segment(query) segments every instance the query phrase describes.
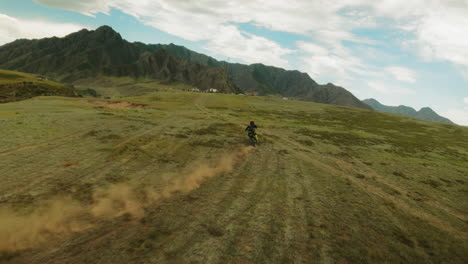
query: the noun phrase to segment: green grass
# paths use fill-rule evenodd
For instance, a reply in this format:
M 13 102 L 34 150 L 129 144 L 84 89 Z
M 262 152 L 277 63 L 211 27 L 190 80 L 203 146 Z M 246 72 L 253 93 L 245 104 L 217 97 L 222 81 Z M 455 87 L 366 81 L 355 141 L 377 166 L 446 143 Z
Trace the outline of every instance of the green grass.
M 181 87 L 147 83 L 148 89 L 159 92 L 118 99 L 144 105 L 144 108 L 112 109 L 82 98 L 38 97 L 28 100 L 0 105 L 0 203 L 26 215 L 43 202 L 53 197 L 70 196 L 78 204 L 91 204 L 96 189 L 118 183 L 133 182 L 137 189 L 147 187 L 159 190 L 199 164 L 213 164 L 221 155 L 249 144 L 244 129 L 250 119 L 254 119 L 259 127 L 259 146 L 235 167 L 234 171 L 218 175 L 187 194 L 180 193 L 147 208 L 144 217 L 136 221 L 127 215 L 111 220 L 93 220 L 94 228 L 67 236 L 58 236 L 31 249 L 0 254 L 0 263 L 83 263 L 88 262 L 111 263 L 418 263 L 465 263 L 468 258 L 468 178 L 468 128 L 418 120 L 395 115 L 353 108 L 263 97 L 181 92 Z M 117 97 L 122 95 L 116 86 L 111 86 L 108 95 Z M 128 86 L 123 79 L 111 81 Z M 106 86 L 97 91 L 104 94 Z M 137 92 L 146 91 L 142 85 Z

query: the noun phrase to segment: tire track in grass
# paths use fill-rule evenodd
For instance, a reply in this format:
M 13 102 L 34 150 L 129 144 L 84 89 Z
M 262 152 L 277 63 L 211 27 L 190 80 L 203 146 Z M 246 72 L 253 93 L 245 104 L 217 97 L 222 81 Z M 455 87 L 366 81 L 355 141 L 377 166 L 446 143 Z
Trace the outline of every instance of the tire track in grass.
M 2 184 L 2 189 L 13 189 L 17 193 L 25 193 L 33 190 L 33 189 L 49 180 L 51 180 L 55 177 L 59 177 L 59 175 L 68 173 L 66 171 L 62 171 L 58 173 L 54 174 L 50 173 L 42 173 L 39 169 L 36 174 L 32 174 L 28 173 L 28 178 L 23 179 L 14 181 L 10 183 Z M 94 156 L 92 156 L 92 159 L 94 159 L 102 155 L 103 154 L 98 154 Z
M 286 137 L 278 136 L 273 137 L 270 130 L 265 127 L 262 131 L 262 137 L 269 139 L 273 142 L 278 143 L 280 140 L 286 142 L 287 144 L 280 143 L 279 146 L 292 152 L 293 153 L 297 153 L 298 149 L 302 149 L 303 147 L 299 145 L 295 142 L 288 140 Z M 216 117 L 223 121 L 233 122 L 239 125 L 241 121 L 237 118 L 230 116 L 218 113 L 213 112 L 207 109 L 204 105 L 206 101 L 206 98 L 201 98 L 196 104 L 197 108 L 206 113 Z M 327 252 L 331 249 L 326 245 L 321 245 L 321 248 L 319 256 L 321 262 L 326 263 L 331 263 L 333 262 L 331 258 Z M 315 153 L 316 155 L 320 155 L 319 153 Z M 240 128 L 244 128 L 240 125 L 239 126 Z M 308 157 L 305 161 L 307 161 Z M 312 186 L 314 185 L 309 185 Z
M 309 166 L 306 167 L 303 161 L 297 165 L 298 172 L 302 180 L 300 186 L 300 191 L 302 199 L 300 199 L 301 203 L 300 207 L 304 215 L 305 226 L 303 228 L 307 237 L 305 243 L 303 250 L 308 257 L 305 263 L 313 261 L 319 263 L 332 263 L 332 261 L 328 254 L 330 248 L 327 242 L 320 237 L 322 236 L 318 231 L 316 226 L 320 225 L 321 220 L 317 217 L 322 214 L 320 208 L 317 204 L 317 196 L 319 192 L 315 190 L 317 183 L 312 180 L 316 180 L 308 170 L 310 170 Z
M 0 153 L 0 156 L 6 155 L 18 152 L 20 151 L 32 149 L 40 147 L 49 145 L 53 143 L 61 141 L 65 139 L 71 138 L 74 136 L 85 133 L 97 128 L 97 126 L 93 126 L 86 129 L 61 137 L 50 140 L 45 142 L 34 144 L 3 152 Z M 148 130 L 132 135 L 113 147 L 116 148 L 125 144 L 136 138 L 140 137 L 154 131 L 154 129 L 148 129 Z M 61 144 L 57 144 L 53 146 L 49 146 L 47 149 L 48 152 L 59 147 L 67 144 L 67 141 Z M 30 157 L 34 157 L 38 155 L 44 153 L 33 153 L 28 156 L 21 158 L 21 162 L 24 162 L 24 159 Z
M 53 186 L 54 177 L 68 172 L 64 171 L 57 174 L 48 173 L 42 174 L 38 174 L 42 171 L 35 168 L 36 174 L 28 172 L 24 172 L 23 175 L 27 175 L 27 177 L 19 182 L 30 181 L 32 182 L 28 185 L 34 185 L 35 187 L 42 182 L 51 181 Z M 106 166 L 101 166 L 102 163 L 97 163 L 92 166 L 87 166 L 89 167 L 83 169 L 84 171 L 76 172 L 76 178 L 82 179 L 83 177 L 95 172 L 102 172 L 99 174 L 103 174 L 101 169 L 109 167 L 109 162 L 105 162 Z M 129 138 L 132 140 L 142 135 L 143 133 L 137 133 Z M 27 157 L 33 158 L 38 157 L 40 153 L 33 153 Z M 41 164 L 39 161 L 29 160 L 28 164 Z M 95 161 L 94 157 L 95 158 L 99 157 L 105 154 L 99 153 L 94 156 L 90 159 Z M 67 144 L 67 142 L 59 145 L 54 146 L 54 151 L 58 147 Z M 10 183 L 18 186 L 19 183 L 16 179 L 15 182 Z M 148 134 L 148 131 L 144 131 L 144 134 Z M 19 192 L 16 188 L 14 192 Z M 24 162 L 24 158 L 22 158 L 22 162 Z M 25 185 L 24 188 L 28 188 Z M 47 150 L 51 150 L 50 148 Z
M 247 231 L 250 236 L 260 237 L 267 233 L 266 227 L 262 226 L 264 230 L 260 229 L 251 229 L 252 221 L 261 221 L 263 215 L 256 213 L 261 208 L 269 207 L 265 202 L 271 190 L 271 181 L 270 177 L 265 177 L 271 168 L 270 153 L 264 150 L 255 152 L 257 155 L 252 162 L 252 167 L 245 168 L 245 170 L 239 173 L 251 175 L 245 178 L 252 180 L 252 183 L 247 182 L 239 188 L 238 197 L 226 211 L 216 219 L 225 225 L 225 229 L 229 231 L 222 239 L 219 245 L 218 253 L 216 262 L 220 263 L 227 262 L 231 258 L 247 253 L 254 252 L 253 245 L 244 239 Z M 242 260 L 247 261 L 248 257 Z
M 111 236 L 116 234 L 123 229 L 131 227 L 134 224 L 130 222 L 124 222 L 122 223 L 114 223 L 112 227 L 104 226 L 98 230 L 91 230 L 86 233 L 92 233 L 92 236 L 84 238 L 83 236 L 79 237 L 73 237 L 65 243 L 58 241 L 52 242 L 56 245 L 50 247 L 49 250 L 33 249 L 29 256 L 26 258 L 19 260 L 18 264 L 23 263 L 27 264 L 34 263 L 39 263 L 43 264 L 52 263 L 89 263 L 89 261 L 79 261 L 79 256 L 93 248 L 93 246 L 99 247 L 100 243 L 104 243 L 104 239 L 111 240 Z M 96 256 L 92 260 L 97 261 Z
M 39 159 L 35 159 L 32 157 L 39 157 L 40 152 L 33 155 L 28 156 L 32 158 L 28 160 L 23 160 L 24 164 L 18 167 L 22 168 L 22 172 L 15 170 L 11 174 L 11 171 L 6 171 L 8 177 L 13 176 L 14 178 L 2 185 L 1 189 L 5 191 L 1 192 L 7 197 L 15 196 L 18 194 L 25 194 L 34 193 L 34 200 L 38 199 L 42 196 L 49 197 L 49 193 L 57 184 L 56 180 L 60 180 L 60 183 L 64 183 L 66 178 L 72 178 L 72 180 L 67 186 L 72 186 L 76 182 L 75 178 L 82 181 L 81 173 L 101 164 L 103 163 L 95 162 L 91 165 L 83 168 L 83 164 L 88 164 L 82 160 L 77 161 L 81 163 L 80 168 L 71 170 L 66 169 L 60 170 L 55 167 L 57 164 L 51 165 L 43 162 Z M 96 160 L 103 154 L 97 154 L 91 157 L 92 160 Z M 62 190 L 65 186 L 60 186 Z M 7 179 L 3 178 L 4 182 Z M 53 195 L 58 195 L 56 194 L 50 193 Z M 60 165 L 64 165 L 61 162 Z
M 289 180 L 291 173 L 285 173 L 284 169 L 287 165 L 287 161 L 281 155 L 268 153 L 265 161 L 257 161 L 259 172 L 256 177 L 260 180 L 252 191 L 247 191 L 248 195 L 244 199 L 251 202 L 244 203 L 241 199 L 238 207 L 231 207 L 231 213 L 226 216 L 231 219 L 227 223 L 225 214 L 217 220 L 225 225 L 230 231 L 227 238 L 218 239 L 217 245 L 225 245 L 218 250 L 223 254 L 214 262 L 221 263 L 231 262 L 254 263 L 265 261 L 266 255 L 271 263 L 284 263 L 299 259 L 303 256 L 296 254 L 301 251 L 299 244 L 307 244 L 308 237 L 296 232 L 306 225 L 305 215 L 302 209 L 296 211 L 293 204 L 297 193 L 301 191 L 300 184 Z M 298 191 L 290 192 L 291 186 L 296 186 Z
M 403 196 L 409 197 L 410 191 L 396 184 L 390 182 L 383 176 L 368 166 L 364 166 L 362 162 L 358 160 L 354 161 L 358 163 L 362 166 L 358 169 L 363 171 L 367 175 L 374 177 L 376 181 L 383 184 L 388 186 L 397 191 Z M 468 221 L 468 215 L 457 211 L 456 210 L 443 205 L 427 197 L 427 200 L 423 200 L 422 202 L 428 205 L 438 209 L 445 212 L 453 217 L 459 218 L 464 221 Z M 346 166 L 353 170 L 354 174 L 359 172 L 355 167 L 344 161 L 340 160 L 336 162 L 342 163 Z
M 324 172 L 347 178 L 367 193 L 371 193 L 386 200 L 394 203 L 409 214 L 424 219 L 430 224 L 438 228 L 464 239 L 468 238 L 468 233 L 455 229 L 448 223 L 434 215 L 426 212 L 417 207 L 411 205 L 406 202 L 388 194 L 380 188 L 376 186 L 351 176 L 357 172 L 359 172 L 354 165 L 342 160 L 332 157 L 324 156 L 312 149 L 306 149 L 313 154 L 312 156 L 305 155 L 304 153 L 297 151 L 302 149 L 304 147 L 284 136 L 279 136 L 276 142 L 282 145 L 284 148 L 297 153 L 299 158 L 303 160 L 312 162 L 314 166 L 323 170 Z M 337 165 L 340 169 L 336 169 L 330 165 L 316 158 L 311 157 L 318 157 L 330 163 Z M 266 130 L 263 136 L 272 138 L 271 134 L 267 133 L 271 131 Z M 384 182 L 384 177 L 375 173 L 377 177 Z M 401 189 L 401 188 L 395 186 L 396 188 Z
M 26 159 L 31 160 L 34 158 L 43 159 L 44 152 L 48 152 L 56 150 L 58 148 L 63 146 L 67 144 L 74 144 L 74 141 L 65 142 L 60 142 L 69 138 L 73 138 L 75 136 L 89 132 L 96 129 L 99 126 L 91 126 L 86 129 L 58 138 L 48 141 L 32 145 L 24 146 L 26 148 L 18 151 L 29 150 L 35 150 L 39 147 L 48 146 L 44 151 L 37 152 L 23 153 L 22 152 L 20 157 L 15 155 L 14 157 L 9 157 L 9 159 L 15 158 L 19 159 L 18 163 L 22 166 Z M 14 151 L 19 149 L 12 150 L 0 153 L 0 156 L 9 154 L 17 152 Z M 52 143 L 56 143 L 57 141 L 62 143 L 52 145 Z M 19 147 L 22 148 L 24 147 Z M 29 162 L 32 163 L 34 162 Z
M 468 234 L 452 227 L 450 224 L 435 216 L 409 204 L 385 192 L 380 188 L 352 176 L 347 165 L 346 168 L 342 166 L 343 161 L 338 160 L 334 160 L 339 169 L 337 169 L 317 159 L 312 158 L 300 152 L 296 152 L 296 156 L 302 160 L 311 162 L 315 167 L 320 169 L 325 172 L 339 177 L 343 177 L 349 180 L 354 184 L 359 187 L 365 192 L 381 198 L 387 201 L 393 202 L 396 206 L 410 215 L 424 219 L 428 223 L 439 229 L 443 230 L 457 237 L 465 239 L 468 239 Z M 283 147 L 294 151 L 294 149 L 289 145 L 281 143 Z
M 18 168 L 26 169 L 25 164 L 34 164 L 34 170 L 30 171 L 24 171 L 21 173 L 24 177 L 21 181 L 28 181 L 31 179 L 35 180 L 39 178 L 40 179 L 54 177 L 52 176 L 56 175 L 55 170 L 47 173 L 43 173 L 43 170 L 37 168 L 39 164 L 45 168 L 50 168 L 50 164 L 45 163 L 42 161 L 44 158 L 44 151 L 49 155 L 52 155 L 52 151 L 60 150 L 59 148 L 64 146 L 69 147 L 74 145 L 75 141 L 63 141 L 66 139 L 73 139 L 73 137 L 93 130 L 97 128 L 97 126 L 91 126 L 84 130 L 62 137 L 38 144 L 30 145 L 23 149 L 18 151 L 29 150 L 34 151 L 30 153 L 21 152 L 20 156 L 9 157 L 9 160 L 13 159 L 17 159 L 20 161 L 17 161 L 18 165 L 14 165 L 15 171 L 17 167 Z M 37 148 L 45 147 L 46 146 L 48 147 L 43 151 Z M 15 181 L 11 183 L 17 185 L 19 181 L 15 179 Z M 4 155 L 9 154 L 16 153 L 11 151 L 8 153 L 4 153 Z M 100 153 L 94 156 L 97 157 L 105 154 Z M 2 173 L 9 173 L 8 171 L 2 170 Z M 60 144 L 56 144 L 52 145 L 51 144 L 56 142 L 60 142 Z M 80 147 L 82 147 L 82 142 L 80 142 Z M 74 155 L 76 156 L 81 157 L 80 155 Z M 85 154 L 88 152 L 82 152 Z
M 202 97 L 201 96 L 201 100 L 198 100 L 195 104 L 198 109 L 219 119 L 223 121 L 231 122 L 234 121 L 234 123 L 239 124 L 238 127 L 243 128 L 240 124 L 240 120 L 236 118 L 218 113 L 215 113 L 209 110 L 205 107 L 204 106 L 205 101 L 206 103 L 206 98 Z M 323 244 L 320 256 L 321 261 L 327 263 L 332 263 L 331 259 L 326 252 L 330 249 L 324 245 Z M 262 137 L 268 138 L 272 140 L 272 142 L 275 142 L 275 138 L 277 138 L 278 137 L 273 138 L 272 136 L 267 133 L 268 129 L 263 129 L 265 132 L 262 133 Z M 297 149 L 292 149 L 289 145 L 287 149 L 291 150 L 295 152 L 296 150 Z M 307 204 L 303 206 L 307 207 Z M 282 139 L 281 136 L 280 139 Z
M 284 259 L 284 254 L 290 249 L 285 246 L 285 231 L 287 227 L 286 221 L 288 209 L 285 205 L 287 202 L 287 186 L 284 180 L 285 176 L 283 172 L 284 165 L 279 155 L 275 152 L 274 161 L 275 165 L 270 177 L 271 190 L 268 193 L 267 201 L 269 206 L 269 217 L 265 219 L 267 221 L 261 225 L 267 228 L 266 232 L 268 235 L 263 238 L 263 241 L 259 241 L 261 244 L 260 250 L 261 254 L 256 257 L 261 260 L 265 255 L 268 261 L 278 263 L 290 261 Z
M 212 232 L 216 232 L 221 223 L 225 224 L 227 220 L 221 220 L 222 215 L 231 210 L 234 204 L 243 202 L 245 198 L 242 191 L 244 186 L 256 186 L 258 181 L 251 181 L 253 179 L 242 174 L 247 170 L 249 171 L 253 162 L 250 157 L 238 166 L 233 173 L 224 174 L 207 182 L 197 190 L 189 194 L 197 197 L 197 200 L 189 203 L 186 208 L 190 213 L 191 217 L 186 219 L 179 219 L 176 238 L 171 238 L 171 242 L 167 251 L 174 255 L 186 255 L 192 252 L 196 255 L 199 249 L 208 248 L 212 254 L 203 254 L 205 255 L 216 256 L 216 247 L 223 242 L 217 242 L 215 246 L 202 247 L 205 243 L 212 244 L 213 240 L 224 239 L 214 236 Z M 205 262 L 206 258 L 199 261 Z M 198 210 L 201 206 L 204 210 Z
M 306 180 L 312 179 L 312 177 L 302 177 L 298 176 L 301 164 L 295 164 L 296 166 L 288 168 L 288 173 L 281 175 L 284 181 L 279 185 L 284 186 L 286 193 L 286 197 L 285 201 L 278 201 L 279 203 L 286 204 L 285 208 L 283 211 L 285 227 L 284 234 L 284 255 L 281 262 L 286 263 L 296 262 L 297 263 L 305 263 L 310 262 L 311 258 L 308 256 L 309 252 L 304 246 L 310 243 L 310 237 L 308 232 L 304 232 L 307 228 L 307 215 L 305 209 L 306 200 L 302 197 L 305 186 L 310 186 Z M 284 166 L 288 166 L 288 163 L 293 162 L 287 153 L 283 159 L 285 163 Z
M 8 150 L 1 152 L 0 151 L 0 156 L 3 156 L 19 152 L 25 150 L 32 149 L 43 146 L 48 145 L 52 143 L 58 142 L 63 140 L 69 138 L 88 132 L 96 128 L 98 126 L 93 126 L 88 128 L 87 128 L 71 134 L 56 138 L 46 141 L 34 144 L 23 146 L 13 149 Z
M 222 211 L 224 205 L 217 203 L 221 209 L 214 205 L 213 201 L 223 201 L 223 199 L 232 200 L 238 199 L 241 195 L 232 195 L 232 192 L 239 190 L 238 185 L 243 185 L 250 180 L 240 176 L 238 171 L 242 171 L 244 166 L 248 166 L 253 163 L 247 161 L 239 164 L 234 172 L 222 175 L 207 182 L 198 189 L 191 193 L 190 197 L 196 196 L 198 198 L 190 202 L 185 201 L 186 195 L 179 195 L 162 202 L 160 209 L 153 209 L 149 215 L 153 218 L 172 208 L 179 214 L 183 211 L 187 210 L 186 215 L 190 215 L 190 217 L 169 217 L 174 220 L 171 222 L 171 226 L 175 226 L 175 232 L 167 239 L 163 239 L 159 242 L 165 245 L 165 252 L 171 252 L 170 255 L 185 255 L 188 251 L 193 250 L 203 242 L 211 238 L 206 229 L 208 226 L 203 224 L 215 222 L 213 215 Z M 156 258 L 159 262 L 171 262 L 176 261 L 170 257 L 170 260 L 166 259 L 164 254 L 157 254 Z M 202 206 L 204 210 L 199 210 Z M 179 209 L 183 206 L 184 210 Z M 181 252 L 176 254 L 175 252 Z

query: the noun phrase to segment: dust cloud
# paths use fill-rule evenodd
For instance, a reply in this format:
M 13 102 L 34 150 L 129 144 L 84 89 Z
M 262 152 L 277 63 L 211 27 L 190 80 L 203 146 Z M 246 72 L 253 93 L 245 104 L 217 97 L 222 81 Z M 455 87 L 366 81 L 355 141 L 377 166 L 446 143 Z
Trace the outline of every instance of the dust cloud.
M 114 184 L 106 188 L 97 189 L 92 196 L 93 200 L 90 205 L 81 204 L 66 197 L 60 197 L 50 200 L 32 212 L 24 214 L 19 214 L 12 209 L 0 207 L 0 251 L 11 252 L 35 247 L 48 240 L 73 233 L 84 231 L 93 227 L 96 220 L 108 220 L 125 215 L 129 215 L 137 220 L 145 215 L 145 208 L 155 204 L 162 199 L 166 199 L 178 193 L 187 193 L 196 189 L 204 182 L 220 174 L 232 172 L 236 164 L 252 151 L 254 147 L 245 147 L 239 151 L 222 156 L 213 165 L 201 164 L 197 167 L 184 173 L 161 190 L 157 190 L 148 187 L 142 190 L 134 182 Z
M 198 188 L 202 183 L 211 178 L 217 175 L 224 173 L 228 173 L 233 170 L 235 165 L 253 150 L 253 147 L 246 147 L 237 153 L 225 155 L 218 160 L 216 164 L 212 167 L 206 164 L 203 164 L 196 169 L 191 172 L 187 173 L 185 177 L 181 177 L 181 179 L 170 184 L 162 193 L 163 197 L 167 198 L 178 192 L 186 193 Z
M 31 214 L 25 215 L 19 215 L 11 209 L 7 208 L 0 208 L 0 251 L 14 251 L 32 247 L 60 234 L 67 234 L 84 230 L 92 225 L 82 219 L 85 212 L 85 208 L 68 198 L 64 198 L 60 200 L 58 199 L 45 203 L 42 208 L 39 208 Z

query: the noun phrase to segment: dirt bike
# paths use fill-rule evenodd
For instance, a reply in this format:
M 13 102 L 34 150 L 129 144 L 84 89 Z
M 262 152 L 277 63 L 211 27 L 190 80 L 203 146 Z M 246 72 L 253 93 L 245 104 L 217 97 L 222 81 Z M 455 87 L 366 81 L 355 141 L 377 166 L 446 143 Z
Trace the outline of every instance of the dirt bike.
M 253 147 L 257 147 L 256 146 L 258 142 L 258 135 L 249 134 L 250 141 Z

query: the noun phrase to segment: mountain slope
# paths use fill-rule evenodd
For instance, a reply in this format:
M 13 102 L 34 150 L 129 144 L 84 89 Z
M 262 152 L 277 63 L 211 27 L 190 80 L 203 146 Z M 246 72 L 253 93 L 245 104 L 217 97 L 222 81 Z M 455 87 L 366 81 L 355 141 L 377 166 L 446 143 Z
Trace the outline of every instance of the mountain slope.
M 259 64 L 246 65 L 237 63 L 230 63 L 222 61 L 218 61 L 213 58 L 190 50 L 182 46 L 172 44 L 168 45 L 147 45 L 146 47 L 152 50 L 164 49 L 188 61 L 194 62 L 209 66 L 221 67 L 228 73 L 234 83 L 244 91 L 252 93 L 257 93 L 261 95 L 270 94 L 276 94 L 288 97 L 321 103 L 343 105 L 369 109 L 368 105 L 363 103 L 348 91 L 341 87 L 336 86 L 330 83 L 325 85 L 317 84 L 308 74 L 297 71 L 289 71 L 281 68 Z M 142 47 L 145 44 L 139 43 Z
M 140 57 L 135 63 L 115 66 L 103 70 L 103 74 L 121 77 L 126 76 L 137 78 L 141 77 L 162 80 L 169 83 L 174 82 L 179 82 L 191 85 L 207 90 L 213 88 L 225 93 L 238 92 L 236 88 L 230 81 L 226 73 L 220 68 L 203 66 L 203 65 L 188 62 L 179 58 L 163 49 L 151 53 L 151 52 L 142 53 Z
M 439 122 L 451 124 L 455 124 L 453 122 L 446 118 L 439 115 L 434 111 L 431 108 L 427 107 L 422 108 L 418 111 L 410 107 L 401 105 L 399 106 L 387 106 L 382 104 L 376 100 L 371 98 L 372 99 L 366 99 L 362 101 L 370 106 L 375 110 L 390 113 L 399 114 L 415 118 L 422 120 Z
M 272 94 L 310 101 L 331 104 L 337 104 L 369 109 L 371 108 L 360 101 L 342 87 L 338 87 L 331 84 L 320 85 L 311 79 L 307 74 L 259 64 L 245 65 L 220 62 L 212 58 L 175 45 L 148 45 L 138 42 L 130 43 L 122 39 L 120 35 L 108 26 L 103 26 L 94 31 L 82 30 L 62 38 L 49 38 L 37 40 L 18 40 L 0 47 L 0 68 L 10 69 L 27 72 L 45 74 L 62 81 L 73 82 L 85 78 L 97 77 L 102 74 L 121 76 L 156 78 L 165 80 L 181 82 L 197 86 L 203 90 L 214 88 L 224 92 L 235 92 L 240 91 L 257 93 L 261 95 Z M 167 53 L 153 54 L 160 50 L 165 50 L 181 59 L 169 58 Z M 171 66 L 160 65 L 169 62 Z
M 468 179 L 468 127 L 416 120 L 408 117 L 349 107 L 340 107 L 268 97 L 183 92 L 173 90 L 117 100 L 46 97 L 0 105 L 0 169 L 0 263 L 30 264 L 75 263 L 406 263 L 465 263 L 468 258 L 468 202 L 466 198 Z M 244 127 L 251 118 L 258 124 L 259 144 L 255 149 L 248 148 Z

